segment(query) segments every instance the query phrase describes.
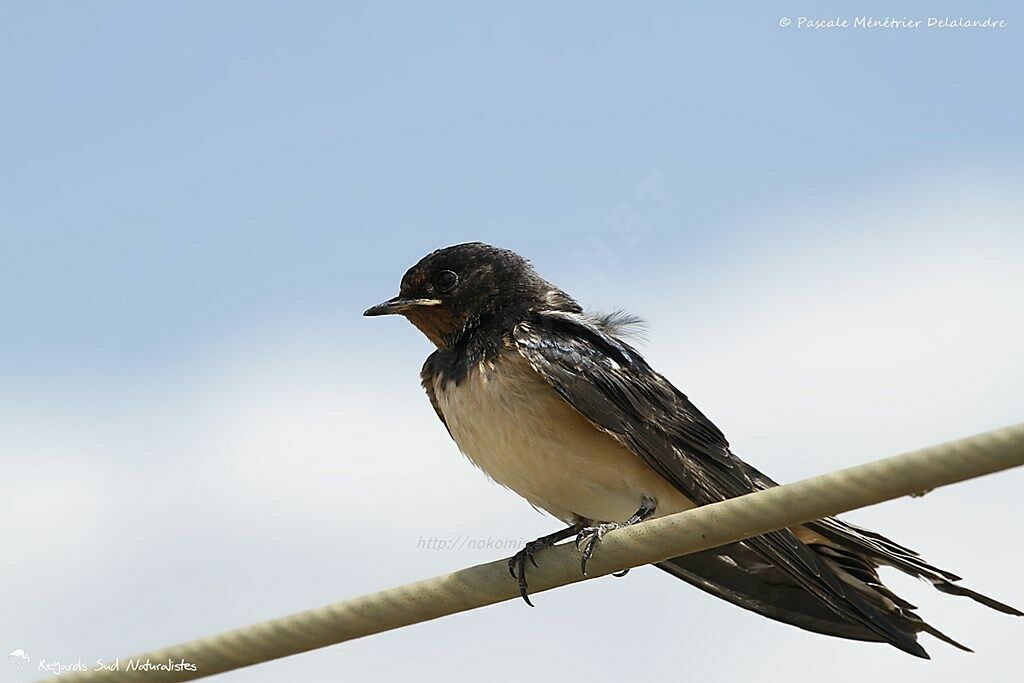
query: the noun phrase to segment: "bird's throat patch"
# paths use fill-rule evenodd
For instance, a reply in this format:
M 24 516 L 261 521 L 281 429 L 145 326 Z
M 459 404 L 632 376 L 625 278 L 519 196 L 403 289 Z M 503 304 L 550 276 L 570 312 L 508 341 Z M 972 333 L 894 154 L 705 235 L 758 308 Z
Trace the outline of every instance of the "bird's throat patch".
M 405 317 L 415 326 L 438 348 L 443 348 L 446 343 L 451 340 L 460 327 L 460 322 L 447 310 L 442 306 L 431 306 L 429 307 L 416 307 L 404 312 Z

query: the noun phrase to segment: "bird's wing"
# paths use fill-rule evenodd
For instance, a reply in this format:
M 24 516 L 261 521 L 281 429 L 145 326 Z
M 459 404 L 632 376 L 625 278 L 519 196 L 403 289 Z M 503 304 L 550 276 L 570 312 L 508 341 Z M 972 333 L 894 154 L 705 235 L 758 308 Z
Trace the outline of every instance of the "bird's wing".
M 697 505 L 704 505 L 756 491 L 775 484 L 732 454 L 724 435 L 677 388 L 650 367 L 632 347 L 607 334 L 584 316 L 549 310 L 517 325 L 513 333 L 514 344 L 527 361 L 562 397 L 594 425 L 617 439 Z M 835 572 L 812 550 L 799 541 L 791 531 L 784 529 L 746 540 L 757 554 L 839 614 L 912 655 L 928 657 L 913 635 L 895 625 L 889 615 L 842 582 Z
M 421 384 L 426 393 L 433 408 L 438 417 L 444 425 L 450 436 L 452 436 L 451 431 L 440 408 L 437 398 L 434 386 L 434 379 L 441 361 L 440 355 L 441 351 L 436 351 L 427 357 L 420 374 L 421 380 Z

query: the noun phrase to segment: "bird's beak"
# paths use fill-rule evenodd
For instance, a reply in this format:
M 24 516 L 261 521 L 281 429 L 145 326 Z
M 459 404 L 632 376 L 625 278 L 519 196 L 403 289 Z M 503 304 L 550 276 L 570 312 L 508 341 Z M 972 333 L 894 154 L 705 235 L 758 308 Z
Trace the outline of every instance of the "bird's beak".
M 411 308 L 418 307 L 436 306 L 442 303 L 439 299 L 409 299 L 400 297 L 395 297 L 368 309 L 364 312 L 363 316 L 377 316 L 397 314 L 403 313 Z

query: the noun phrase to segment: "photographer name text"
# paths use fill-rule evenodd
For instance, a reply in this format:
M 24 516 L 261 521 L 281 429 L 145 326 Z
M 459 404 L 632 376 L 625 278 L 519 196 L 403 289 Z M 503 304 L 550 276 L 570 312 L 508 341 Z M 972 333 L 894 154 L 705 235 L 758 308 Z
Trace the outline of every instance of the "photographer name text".
M 832 29 L 873 29 L 896 30 L 935 29 L 999 29 L 1006 28 L 1008 24 L 1005 20 L 993 18 L 939 17 L 916 18 L 908 17 L 876 17 L 872 16 L 844 17 L 811 17 L 801 16 L 795 18 L 781 17 L 778 22 L 780 27 L 792 26 L 797 29 L 825 30 Z

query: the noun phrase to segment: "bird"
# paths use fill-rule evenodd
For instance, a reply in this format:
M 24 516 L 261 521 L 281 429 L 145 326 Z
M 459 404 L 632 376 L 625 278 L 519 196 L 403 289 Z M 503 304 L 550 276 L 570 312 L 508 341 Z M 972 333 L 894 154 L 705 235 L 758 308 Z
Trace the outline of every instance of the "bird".
M 722 431 L 666 378 L 654 370 L 629 341 L 640 319 L 620 311 L 609 314 L 588 313 L 570 295 L 541 277 L 527 259 L 509 250 L 474 241 L 438 249 L 420 260 L 403 275 L 398 295 L 366 310 L 364 316 L 402 315 L 436 346 L 421 368 L 421 383 L 433 408 L 461 452 L 488 477 L 569 526 L 525 544 L 508 562 L 523 598 L 531 607 L 526 570 L 540 550 L 575 537 L 583 571 L 603 536 L 611 530 L 776 486 L 772 479 L 734 454 Z M 967 597 L 1005 614 L 1024 616 L 1019 610 L 963 586 L 957 575 L 929 564 L 918 553 L 874 531 L 831 517 L 658 563 L 656 567 L 715 596 L 763 616 L 813 632 L 846 639 L 888 643 L 913 656 L 930 658 L 917 639 L 922 631 L 965 651 L 971 650 L 920 618 L 916 607 L 883 584 L 877 570 L 886 565 L 929 582 L 941 592 Z

